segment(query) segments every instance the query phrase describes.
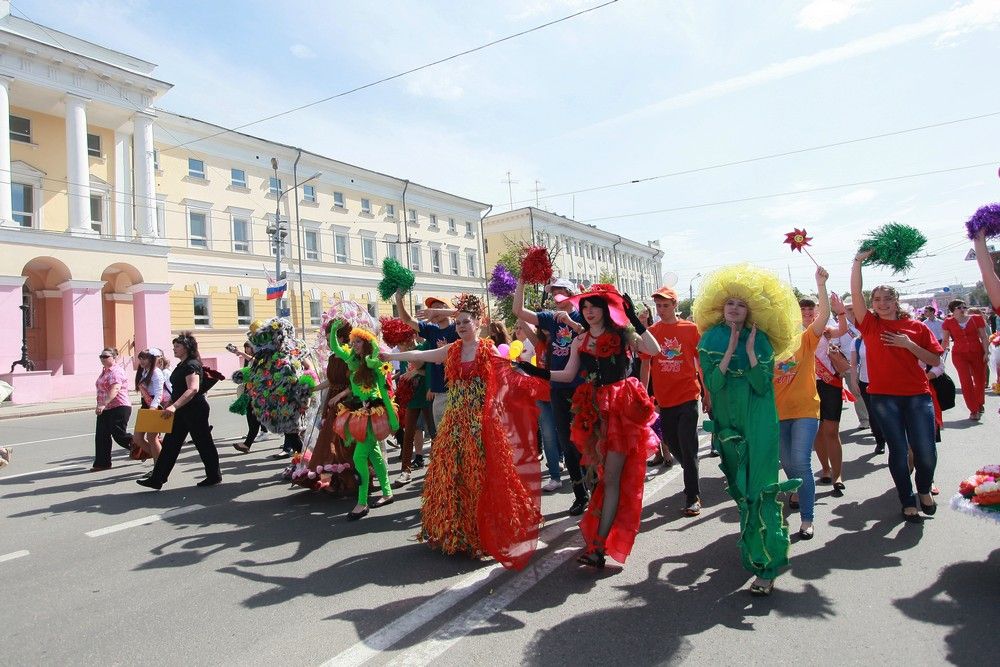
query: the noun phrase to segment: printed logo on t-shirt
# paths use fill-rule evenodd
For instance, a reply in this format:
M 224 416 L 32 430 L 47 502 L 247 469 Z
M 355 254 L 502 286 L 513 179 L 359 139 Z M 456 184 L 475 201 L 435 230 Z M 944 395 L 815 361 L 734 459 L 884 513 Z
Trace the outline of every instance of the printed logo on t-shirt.
M 665 339 L 661 345 L 661 355 L 657 357 L 657 364 L 660 371 L 671 373 L 681 372 L 683 364 L 680 358 L 683 356 L 682 345 L 677 337 L 671 339 Z
M 798 363 L 794 357 L 786 360 L 775 365 L 775 371 L 774 384 L 786 384 L 791 382 L 796 376 Z
M 552 356 L 565 357 L 570 355 L 570 347 L 572 343 L 573 337 L 571 329 L 566 324 L 558 327 L 556 331 L 554 343 L 552 347 Z

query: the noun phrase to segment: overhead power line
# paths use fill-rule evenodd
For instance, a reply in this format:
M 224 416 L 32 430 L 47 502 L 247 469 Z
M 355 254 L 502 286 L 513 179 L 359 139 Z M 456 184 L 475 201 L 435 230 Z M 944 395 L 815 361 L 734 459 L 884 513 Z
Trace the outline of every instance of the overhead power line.
M 578 17 L 616 3 L 618 0 L 610 0 L 603 3 L 495 40 L 416 67 L 310 102 L 233 127 L 166 148 L 162 152 L 170 151 L 271 120 L 292 114 L 302 110 L 356 93 L 462 57 Z

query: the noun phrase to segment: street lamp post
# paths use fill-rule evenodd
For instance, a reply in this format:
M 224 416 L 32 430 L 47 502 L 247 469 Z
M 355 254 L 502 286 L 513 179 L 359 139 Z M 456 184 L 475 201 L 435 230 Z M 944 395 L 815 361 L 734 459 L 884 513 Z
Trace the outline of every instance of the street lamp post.
M 702 276 L 700 272 L 691 278 L 689 285 L 689 300 L 693 302 L 693 282 L 698 278 Z
M 292 187 L 281 191 L 276 189 L 276 206 L 274 223 L 265 230 L 272 238 L 275 248 L 275 280 L 280 280 L 282 272 L 282 257 L 283 241 L 288 235 L 288 230 L 282 225 L 280 206 L 281 199 L 288 193 L 296 189 L 300 186 L 319 177 L 322 173 L 318 172 L 304 181 L 294 183 Z M 280 189 L 280 180 L 278 176 L 278 163 L 277 158 L 271 158 L 271 165 L 274 172 L 275 185 Z M 281 307 L 282 299 L 277 299 L 275 307 L 276 316 L 281 318 Z M 298 247 L 301 259 L 302 248 Z

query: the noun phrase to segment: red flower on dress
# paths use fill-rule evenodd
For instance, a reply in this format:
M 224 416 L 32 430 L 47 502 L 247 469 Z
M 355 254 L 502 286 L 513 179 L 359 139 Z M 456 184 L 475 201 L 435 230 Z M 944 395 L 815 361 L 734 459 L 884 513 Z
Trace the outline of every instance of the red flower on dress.
M 618 334 L 604 333 L 596 339 L 595 356 L 599 358 L 606 358 L 615 355 L 619 350 L 621 343 L 621 338 Z

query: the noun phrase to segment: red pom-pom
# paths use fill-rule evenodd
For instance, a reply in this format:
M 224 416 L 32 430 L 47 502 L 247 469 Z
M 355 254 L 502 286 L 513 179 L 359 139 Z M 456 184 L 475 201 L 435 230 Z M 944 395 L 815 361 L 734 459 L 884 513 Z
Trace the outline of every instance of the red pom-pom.
M 524 249 L 521 265 L 521 280 L 527 284 L 537 284 L 546 285 L 550 283 L 553 277 L 553 268 L 551 258 L 548 249 L 542 246 L 529 246 Z
M 397 346 L 407 341 L 414 339 L 416 332 L 408 325 L 398 318 L 381 317 L 380 319 L 382 338 L 388 346 L 393 347 Z

